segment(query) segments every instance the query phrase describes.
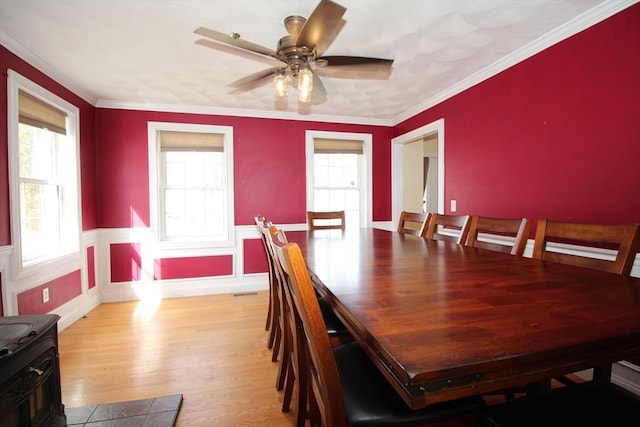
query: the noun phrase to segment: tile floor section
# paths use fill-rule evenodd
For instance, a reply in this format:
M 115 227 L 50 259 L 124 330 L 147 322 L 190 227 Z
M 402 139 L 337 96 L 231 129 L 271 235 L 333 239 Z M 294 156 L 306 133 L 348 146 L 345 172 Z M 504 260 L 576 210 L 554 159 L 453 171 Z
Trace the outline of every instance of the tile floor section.
M 67 427 L 173 427 L 175 423 L 183 398 L 182 394 L 171 395 L 153 398 L 72 408 L 65 408 Z

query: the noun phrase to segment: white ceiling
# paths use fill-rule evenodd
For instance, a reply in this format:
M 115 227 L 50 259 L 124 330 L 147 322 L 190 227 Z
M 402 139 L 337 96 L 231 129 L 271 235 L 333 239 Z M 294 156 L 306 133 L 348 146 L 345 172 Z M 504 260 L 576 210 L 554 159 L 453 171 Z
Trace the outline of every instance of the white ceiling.
M 633 0 L 335 0 L 346 8 L 345 25 L 325 54 L 379 57 L 395 59 L 392 72 L 386 80 L 322 77 L 328 93 L 326 102 L 317 105 L 299 104 L 292 90 L 286 102 L 276 102 L 270 83 L 244 93 L 233 93 L 228 84 L 237 79 L 269 67 L 263 62 L 197 45 L 194 29 L 203 26 L 225 33 L 238 32 L 243 39 L 275 50 L 277 41 L 286 34 L 282 20 L 289 15 L 309 16 L 319 0 L 55 0 L 0 0 L 0 43 L 72 90 L 94 105 L 118 108 L 139 108 L 292 118 L 333 118 L 348 122 L 395 123 L 514 64 L 544 48 L 633 4 Z

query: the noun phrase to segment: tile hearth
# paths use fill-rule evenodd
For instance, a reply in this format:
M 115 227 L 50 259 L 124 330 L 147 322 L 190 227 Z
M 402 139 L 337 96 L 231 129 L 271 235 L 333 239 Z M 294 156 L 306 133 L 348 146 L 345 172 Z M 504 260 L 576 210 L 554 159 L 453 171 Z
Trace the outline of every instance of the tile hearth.
M 65 409 L 68 427 L 174 427 L 183 398 L 182 393 L 154 398 L 79 407 Z

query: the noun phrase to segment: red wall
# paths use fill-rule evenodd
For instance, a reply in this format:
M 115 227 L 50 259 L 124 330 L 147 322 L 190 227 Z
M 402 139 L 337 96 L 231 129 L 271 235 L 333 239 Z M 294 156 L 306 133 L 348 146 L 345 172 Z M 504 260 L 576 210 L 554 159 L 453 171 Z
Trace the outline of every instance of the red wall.
M 528 216 L 535 220 L 544 217 L 560 220 L 595 222 L 640 222 L 640 3 L 623 12 L 535 56 L 396 126 L 394 137 L 441 118 L 445 119 L 446 200 L 457 199 L 457 212 L 493 216 Z
M 86 251 L 87 275 L 87 284 L 89 290 L 96 286 L 96 265 L 95 250 L 95 246 L 89 246 Z
M 51 311 L 81 294 L 81 271 L 77 270 L 65 275 L 23 292 L 17 295 L 18 311 L 19 315 L 38 314 L 45 314 Z M 49 302 L 43 303 L 42 292 L 43 288 L 49 288 Z
M 258 273 L 265 272 L 269 269 L 265 245 L 262 238 L 258 239 L 245 239 L 243 242 L 243 248 L 244 274 Z
M 112 243 L 110 246 L 110 251 L 111 283 L 123 282 L 138 281 L 142 279 L 141 243 Z
M 98 228 L 149 227 L 148 149 L 147 122 L 152 121 L 177 122 L 233 126 L 234 135 L 235 225 L 254 225 L 254 216 L 259 213 L 268 217 L 276 223 L 305 223 L 306 217 L 305 130 L 369 133 L 373 133 L 373 172 L 376 178 L 373 183 L 373 221 L 382 221 L 391 219 L 391 191 L 390 128 L 386 127 L 206 115 L 105 109 L 97 109 L 98 159 Z
M 191 257 L 154 259 L 154 280 L 189 278 L 196 278 L 214 276 L 229 276 L 233 274 L 233 255 L 219 255 L 217 256 L 209 256 Z

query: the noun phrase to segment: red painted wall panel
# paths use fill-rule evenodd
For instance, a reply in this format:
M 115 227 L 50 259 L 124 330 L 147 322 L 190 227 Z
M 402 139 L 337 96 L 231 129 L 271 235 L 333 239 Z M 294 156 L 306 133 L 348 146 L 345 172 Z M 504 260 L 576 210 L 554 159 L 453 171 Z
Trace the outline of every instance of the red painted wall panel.
M 141 280 L 142 276 L 140 243 L 116 243 L 118 244 L 110 244 L 111 283 L 137 281 Z
M 154 260 L 154 280 L 168 279 L 191 278 L 218 276 L 227 276 L 233 274 L 233 255 L 221 255 L 219 256 L 210 256 L 158 259 Z
M 98 184 L 99 228 L 149 226 L 148 149 L 147 122 L 152 121 L 179 122 L 230 126 L 234 127 L 234 151 L 235 219 L 236 225 L 254 224 L 254 216 L 258 213 L 264 214 L 276 223 L 302 223 L 306 221 L 305 130 L 316 130 L 347 132 L 372 133 L 374 149 L 374 173 L 376 177 L 373 187 L 373 220 L 378 221 L 388 220 L 391 216 L 391 192 L 390 127 L 354 125 L 193 114 L 97 109 L 98 146 L 97 153 L 99 173 Z
M 640 24 L 640 3 L 556 45 L 527 60 L 396 126 L 393 131 L 396 136 L 441 118 L 445 119 L 446 200 L 457 199 L 458 212 L 494 216 L 528 216 L 535 220 L 545 217 L 561 220 L 593 222 L 640 222 Z
M 88 290 L 96 286 L 96 273 L 95 262 L 96 264 L 95 255 L 95 247 L 90 245 L 87 249 L 87 270 Z
M 81 280 L 81 271 L 77 270 L 41 285 L 18 294 L 17 296 L 18 308 L 18 314 L 22 315 L 35 314 L 44 314 L 49 312 L 78 296 L 82 293 Z M 50 300 L 43 304 L 42 293 L 43 288 L 48 288 Z
M 260 239 L 245 239 L 243 243 L 244 249 L 243 248 L 244 262 L 244 274 L 259 273 L 268 271 L 268 264 L 266 252 L 263 241 L 260 237 Z

